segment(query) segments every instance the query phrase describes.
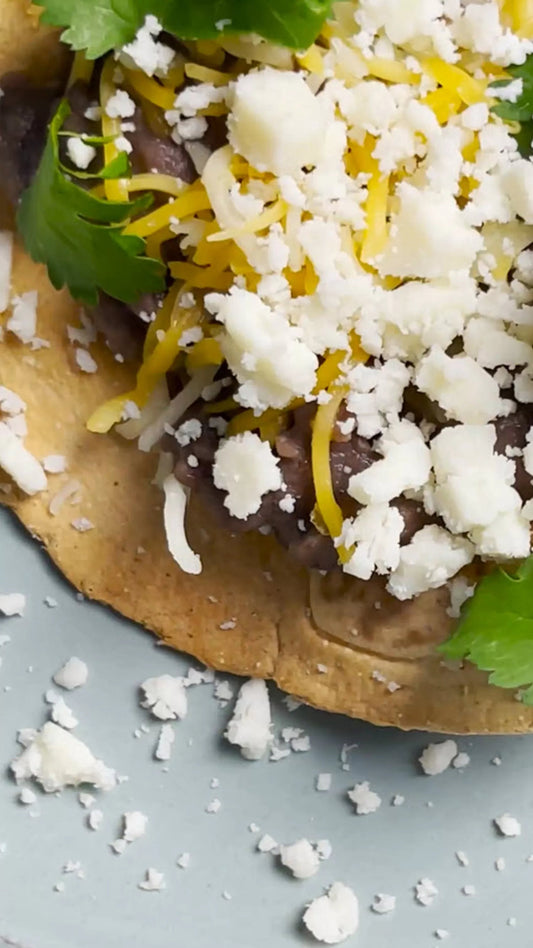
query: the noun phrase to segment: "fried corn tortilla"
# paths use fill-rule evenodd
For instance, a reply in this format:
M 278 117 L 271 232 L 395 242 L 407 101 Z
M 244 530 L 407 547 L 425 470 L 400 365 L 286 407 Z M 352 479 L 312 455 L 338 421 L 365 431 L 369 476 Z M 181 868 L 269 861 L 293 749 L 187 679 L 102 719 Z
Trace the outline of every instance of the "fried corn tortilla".
M 185 651 L 218 670 L 267 678 L 308 704 L 386 725 L 461 733 L 514 733 L 533 729 L 533 710 L 517 702 L 512 692 L 490 686 L 485 676 L 472 667 L 447 668 L 434 647 L 448 636 L 453 622 L 445 612 L 450 600 L 445 589 L 424 594 L 412 601 L 399 602 L 388 595 L 379 581 L 362 582 L 338 575 L 312 576 L 293 562 L 273 539 L 255 533 L 229 537 L 193 502 L 188 513 L 191 544 L 202 557 L 203 571 L 198 577 L 181 573 L 168 552 L 163 526 L 161 491 L 151 483 L 157 464 L 156 454 L 145 454 L 116 435 L 101 436 L 88 433 L 84 423 L 93 410 L 105 400 L 130 388 L 135 367 L 118 364 L 104 345 L 92 348 L 99 367 L 94 375 L 79 371 L 65 327 L 79 324 L 79 307 L 66 293 L 53 290 L 43 268 L 32 263 L 19 246 L 14 250 L 13 291 L 39 290 L 38 334 L 51 345 L 33 353 L 7 333 L 0 345 L 0 383 L 15 391 L 27 403 L 28 447 L 39 459 L 52 453 L 67 457 L 68 472 L 48 476 L 48 491 L 27 498 L 14 489 L 0 497 L 41 542 L 66 578 L 87 596 L 108 605 L 157 634 L 168 646 Z M 36 27 L 35 19 L 18 0 L 3 0 L 0 33 L 0 74 L 22 68 L 46 76 L 62 67 L 63 57 L 56 35 Z M 68 499 L 53 517 L 48 504 L 65 483 L 78 481 L 76 506 Z M 73 519 L 87 517 L 94 528 L 82 533 L 72 527 Z

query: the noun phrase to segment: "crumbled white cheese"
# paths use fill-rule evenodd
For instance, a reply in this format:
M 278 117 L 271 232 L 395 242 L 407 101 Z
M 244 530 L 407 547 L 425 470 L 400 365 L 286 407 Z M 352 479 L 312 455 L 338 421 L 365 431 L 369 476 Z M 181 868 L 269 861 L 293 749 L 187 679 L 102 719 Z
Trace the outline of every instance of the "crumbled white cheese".
M 8 306 L 11 289 L 11 277 L 13 249 L 13 234 L 9 231 L 0 231 L 0 313 L 4 313 Z
M 204 301 L 207 309 L 224 327 L 225 331 L 218 339 L 230 369 L 240 383 L 237 399 L 242 405 L 260 411 L 269 407 L 284 408 L 293 398 L 309 396 L 315 384 L 318 361 L 316 356 L 301 340 L 301 334 L 280 311 L 270 307 L 256 295 L 234 286 L 227 295 L 215 293 L 207 294 Z M 250 369 L 249 356 L 253 358 L 254 369 Z
M 151 77 L 156 73 L 161 76 L 165 76 L 174 58 L 175 54 L 172 48 L 156 40 L 164 28 L 154 15 L 149 15 L 145 17 L 143 25 L 139 28 L 133 40 L 122 48 L 120 56 L 121 61 L 132 60 L 135 65 L 147 75 Z
M 439 774 L 445 771 L 450 765 L 452 761 L 458 754 L 458 750 L 456 742 L 452 740 L 447 740 L 437 743 L 430 743 L 423 751 L 419 759 L 420 764 L 424 773 L 431 776 Z
M 469 755 L 465 752 L 459 752 L 453 761 L 452 766 L 456 769 L 462 769 L 469 765 L 471 759 Z
M 387 914 L 395 910 L 396 904 L 396 897 L 392 895 L 383 893 L 379 893 L 374 896 L 374 900 L 371 906 L 372 910 L 377 914 Z
M 106 114 L 111 118 L 127 118 L 133 116 L 135 112 L 135 102 L 125 90 L 118 89 L 108 100 L 105 109 Z
M 160 676 L 147 679 L 139 686 L 145 697 L 140 703 L 142 707 L 150 709 L 153 716 L 161 720 L 182 719 L 187 715 L 187 698 L 183 678 L 164 674 Z
M 79 136 L 72 136 L 67 138 L 66 147 L 68 156 L 73 164 L 79 169 L 86 170 L 96 156 L 97 152 L 93 146 L 88 144 Z
M 218 813 L 221 808 L 222 804 L 219 798 L 215 798 L 207 804 L 205 808 L 205 812 L 209 814 L 214 814 Z
M 75 359 L 78 366 L 83 372 L 91 374 L 97 372 L 98 366 L 94 358 L 87 350 L 79 348 L 75 348 Z
M 172 749 L 175 739 L 175 733 L 171 724 L 162 724 L 160 731 L 157 744 L 154 753 L 154 755 L 157 760 L 168 761 L 170 758 L 172 753 Z
M 348 550 L 354 548 L 352 555 L 343 565 L 344 571 L 361 579 L 369 579 L 374 571 L 380 574 L 385 574 L 398 567 L 400 559 L 400 537 L 404 528 L 404 519 L 398 510 L 386 503 L 371 504 L 359 511 L 355 517 L 344 521 L 341 533 L 336 543 L 341 544 Z
M 316 787 L 317 791 L 324 792 L 328 792 L 331 787 L 332 777 L 331 773 L 318 773 L 316 781 Z
M 0 386 L 0 411 L 8 415 L 13 416 L 26 412 L 26 404 L 15 392 L 1 385 Z
M 367 468 L 349 479 L 348 492 L 354 499 L 364 504 L 385 504 L 406 490 L 415 490 L 423 486 L 428 480 L 431 464 L 431 457 L 420 430 L 408 421 L 393 423 L 381 440 L 382 459 L 376 461 Z
M 449 581 L 448 587 L 450 596 L 450 605 L 446 610 L 447 614 L 453 618 L 459 618 L 463 604 L 474 595 L 475 589 L 475 585 L 469 585 L 468 581 L 463 577 L 458 577 Z
M 380 273 L 401 277 L 417 277 L 422 279 L 447 278 L 450 272 L 469 269 L 484 244 L 481 235 L 467 223 L 453 196 L 444 192 L 437 192 L 429 189 L 417 188 L 406 182 L 401 182 L 397 187 L 397 196 L 399 200 L 399 211 L 393 215 L 389 241 L 377 264 Z
M 238 745 L 241 749 L 242 756 L 250 760 L 257 760 L 263 757 L 272 739 L 270 705 L 267 684 L 261 679 L 250 679 L 241 686 L 233 714 L 225 732 L 225 737 L 230 743 Z
M 12 303 L 12 314 L 7 321 L 6 328 L 16 336 L 24 344 L 30 343 L 35 338 L 37 314 L 37 306 L 38 296 L 37 291 L 32 290 L 24 293 L 20 296 L 14 297 Z
M 77 786 L 83 783 L 89 783 L 98 788 L 108 790 L 115 786 L 116 780 L 115 772 L 94 756 L 87 745 L 64 729 L 51 722 L 47 722 L 20 756 L 12 762 L 11 767 L 17 782 L 34 777 L 43 787 L 46 792 L 55 792 L 67 786 Z
M 21 593 L 10 593 L 6 594 L 0 594 L 0 614 L 6 617 L 23 616 L 26 605 L 26 596 Z
M 278 848 L 278 844 L 274 838 L 268 834 L 264 834 L 259 840 L 257 844 L 257 850 L 263 853 L 272 852 Z
M 221 442 L 215 454 L 213 469 L 213 479 L 216 487 L 226 492 L 224 503 L 231 515 L 241 519 L 245 519 L 259 510 L 262 498 L 266 493 L 281 489 L 282 479 L 278 460 L 273 453 L 268 442 L 263 441 L 257 434 L 247 431 Z
M 53 676 L 54 683 L 67 690 L 72 690 L 82 686 L 87 682 L 88 676 L 88 667 L 85 662 L 73 655 Z
M 139 811 L 125 812 L 123 816 L 124 826 L 122 838 L 128 843 L 135 841 L 145 835 L 146 829 L 148 822 L 148 817 L 143 813 Z
M 189 867 L 190 863 L 190 852 L 185 852 L 180 855 L 176 861 L 176 865 L 180 868 L 185 869 Z
M 326 894 L 315 899 L 308 906 L 303 916 L 303 922 L 314 938 L 327 944 L 338 944 L 354 933 L 359 925 L 359 907 L 358 900 L 352 889 L 340 882 L 335 882 Z
M 87 818 L 87 824 L 90 829 L 97 832 L 100 828 L 103 820 L 103 813 L 100 809 L 96 808 L 90 811 Z
M 494 823 L 501 835 L 508 837 L 516 837 L 521 835 L 521 824 L 516 818 L 505 812 L 502 816 L 494 818 Z
M 67 464 L 66 458 L 64 455 L 52 454 L 43 458 L 42 465 L 45 472 L 50 473 L 62 473 L 66 470 Z
M 375 812 L 380 806 L 382 801 L 378 794 L 371 790 L 368 780 L 355 785 L 352 790 L 347 791 L 347 795 L 354 805 L 358 815 L 367 815 Z
M 268 171 L 278 175 L 294 175 L 303 167 L 316 165 L 323 155 L 328 116 L 319 98 L 313 95 L 301 73 L 275 70 L 267 67 L 239 76 L 233 88 L 233 95 L 228 123 L 229 140 L 236 152 L 246 158 L 258 171 Z
M 296 879 L 307 879 L 314 875 L 318 870 L 320 862 L 320 857 L 315 847 L 310 843 L 308 839 L 303 838 L 292 844 L 280 846 L 280 860 L 283 866 L 287 867 Z
M 453 537 L 444 529 L 436 525 L 428 525 L 417 532 L 409 544 L 401 548 L 399 568 L 390 575 L 386 589 L 397 598 L 402 600 L 409 599 L 429 589 L 438 588 L 472 560 L 474 555 L 474 548 L 469 541 L 459 537 Z
M 138 888 L 145 891 L 160 891 L 166 887 L 164 873 L 160 872 L 154 868 L 152 866 L 146 870 L 146 878 L 138 884 Z
M 58 696 L 54 696 L 52 702 L 51 718 L 55 723 L 68 730 L 72 729 L 77 726 L 79 722 L 73 713 L 71 709 L 62 698 Z
M 449 418 L 467 424 L 485 424 L 501 413 L 503 407 L 497 382 L 480 364 L 468 355 L 448 356 L 441 348 L 433 347 L 427 355 L 419 362 L 415 375 L 416 386 L 441 406 Z
M 46 489 L 47 481 L 43 468 L 37 459 L 28 451 L 6 423 L 0 421 L 0 469 L 6 472 L 13 480 L 21 490 L 30 495 L 35 494 Z
M 415 885 L 415 899 L 422 905 L 426 907 L 431 905 L 438 894 L 438 890 L 434 883 L 428 878 L 423 878 Z
M 188 446 L 192 442 L 196 441 L 202 435 L 202 423 L 197 418 L 192 418 L 183 422 L 176 430 L 174 435 L 178 444 L 182 447 Z

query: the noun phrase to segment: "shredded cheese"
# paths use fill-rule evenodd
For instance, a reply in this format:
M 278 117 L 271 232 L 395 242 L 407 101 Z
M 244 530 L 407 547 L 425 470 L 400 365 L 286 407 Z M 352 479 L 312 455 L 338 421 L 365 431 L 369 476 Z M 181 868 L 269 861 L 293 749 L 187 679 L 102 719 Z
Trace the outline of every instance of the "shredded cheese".
M 100 81 L 100 99 L 102 111 L 102 136 L 113 139 L 103 144 L 105 165 L 116 159 L 119 153 L 114 140 L 121 135 L 121 122 L 119 118 L 112 118 L 106 114 L 106 105 L 117 90 L 113 82 L 113 75 L 115 68 L 113 57 L 108 57 L 103 65 Z M 104 179 L 103 183 L 106 197 L 109 201 L 128 201 L 128 179 Z
M 162 85 L 155 79 L 148 76 L 141 70 L 126 69 L 125 74 L 126 78 L 131 87 L 149 102 L 165 110 L 171 110 L 174 106 L 176 95 L 175 91 Z

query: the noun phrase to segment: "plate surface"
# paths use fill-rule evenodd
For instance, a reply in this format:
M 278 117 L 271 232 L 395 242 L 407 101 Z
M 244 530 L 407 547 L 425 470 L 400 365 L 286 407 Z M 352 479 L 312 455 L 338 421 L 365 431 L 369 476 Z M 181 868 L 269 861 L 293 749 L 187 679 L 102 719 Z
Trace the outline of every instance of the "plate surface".
M 176 725 L 172 758 L 166 765 L 152 757 L 160 726 L 139 704 L 138 684 L 153 675 L 186 673 L 192 661 L 156 645 L 147 633 L 95 604 L 80 601 L 6 511 L 0 511 L 0 593 L 25 592 L 28 602 L 24 618 L 0 619 L 0 635 L 12 638 L 0 648 L 0 839 L 7 849 L 0 857 L 0 943 L 31 948 L 166 948 L 175 944 L 201 948 L 285 948 L 316 944 L 298 924 L 305 905 L 336 879 L 350 885 L 360 898 L 360 931 L 345 943 L 374 948 L 421 948 L 440 943 L 434 934 L 438 928 L 450 932 L 449 945 L 477 948 L 529 948 L 533 867 L 526 859 L 533 850 L 533 737 L 458 739 L 459 747 L 471 756 L 470 766 L 431 778 L 422 775 L 416 758 L 433 736 L 378 728 L 304 708 L 290 713 L 278 692 L 271 690 L 275 733 L 288 726 L 301 727 L 311 740 L 311 750 L 275 762 L 247 762 L 221 738 L 232 707 L 220 708 L 210 684 L 189 689 L 189 715 Z M 37 804 L 23 807 L 6 767 L 19 750 L 15 736 L 20 727 L 40 727 L 50 714 L 44 698 L 53 674 L 71 654 L 88 662 L 90 679 L 84 688 L 63 695 L 80 721 L 75 733 L 128 780 L 107 794 L 98 793 L 95 805 L 105 813 L 100 831 L 92 832 L 73 789 L 56 796 L 37 793 Z M 259 834 L 248 830 L 252 822 L 284 844 L 302 837 L 330 840 L 334 851 L 311 880 L 296 881 L 280 868 L 275 857 L 255 851 Z M 122 813 L 139 809 L 148 816 L 148 832 L 118 857 L 108 845 L 120 835 Z M 356 817 L 345 791 L 364 779 L 383 798 L 379 811 Z M 498 837 L 491 820 L 507 811 L 521 820 L 522 836 L 512 839 Z M 423 876 L 431 879 L 440 891 L 430 908 L 416 904 L 412 888 Z M 165 873 L 166 889 L 146 893 L 137 887 L 149 866 Z M 369 907 L 378 892 L 396 895 L 396 911 L 378 917 Z M 314 789 L 318 772 L 332 773 L 331 791 L 322 794 Z M 81 863 L 85 878 L 61 871 L 68 861 Z M 175 861 L 183 851 L 192 854 L 189 869 L 179 869 Z M 348 753 L 349 771 L 341 767 L 342 744 L 355 745 Z M 215 796 L 222 804 L 216 815 L 205 811 Z M 462 868 L 454 855 L 464 850 L 471 864 Z M 406 797 L 403 806 L 390 805 L 395 793 Z M 46 595 L 58 600 L 55 609 L 44 604 Z M 461 893 L 464 885 L 476 887 L 473 896 Z M 494 868 L 498 857 L 505 859 L 505 869 Z M 133 736 L 142 724 L 150 730 Z M 500 756 L 501 767 L 490 762 Z

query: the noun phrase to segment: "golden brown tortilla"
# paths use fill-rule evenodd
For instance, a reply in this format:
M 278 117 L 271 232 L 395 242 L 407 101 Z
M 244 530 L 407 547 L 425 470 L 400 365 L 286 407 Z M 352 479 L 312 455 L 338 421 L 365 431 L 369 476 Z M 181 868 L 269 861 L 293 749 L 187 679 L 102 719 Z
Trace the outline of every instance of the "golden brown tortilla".
M 308 574 L 294 564 L 273 540 L 255 534 L 232 538 L 215 526 L 204 511 L 192 506 L 189 519 L 191 544 L 202 556 L 204 570 L 197 578 L 182 573 L 167 552 L 161 515 L 162 495 L 150 482 L 156 466 L 155 455 L 145 455 L 116 435 L 98 436 L 86 432 L 85 421 L 97 404 L 132 385 L 133 369 L 115 362 L 104 345 L 91 347 L 100 369 L 94 376 L 79 371 L 66 332 L 66 324 L 78 324 L 78 307 L 65 292 L 54 292 L 43 268 L 35 265 L 17 247 L 13 275 L 14 292 L 39 289 L 38 335 L 51 343 L 50 348 L 33 352 L 7 333 L 0 347 L 0 383 L 12 388 L 26 401 L 29 432 L 26 443 L 39 459 L 53 452 L 67 456 L 68 472 L 49 476 L 49 491 L 29 499 L 15 491 L 1 496 L 34 535 L 42 540 L 52 559 L 78 589 L 152 630 L 167 643 L 222 671 L 271 678 L 284 690 L 313 705 L 385 725 L 462 733 L 519 732 L 533 729 L 533 710 L 518 703 L 512 693 L 487 685 L 486 677 L 469 666 L 461 670 L 447 668 L 432 648 L 448 634 L 452 623 L 445 612 L 449 597 L 444 590 L 426 594 L 413 602 L 399 603 L 386 595 L 380 582 L 361 583 L 341 577 L 312 577 L 311 617 Z M 79 504 L 65 503 L 55 518 L 48 511 L 49 502 L 67 480 L 80 481 Z M 9 58 L 3 21 L 0 31 L 0 74 L 6 69 Z M 95 528 L 82 534 L 70 525 L 78 517 L 90 518 Z M 6 9 L 21 12 L 20 3 L 9 0 Z M 36 34 L 30 32 L 29 48 L 35 53 Z M 48 50 L 51 38 L 43 33 L 43 42 Z

